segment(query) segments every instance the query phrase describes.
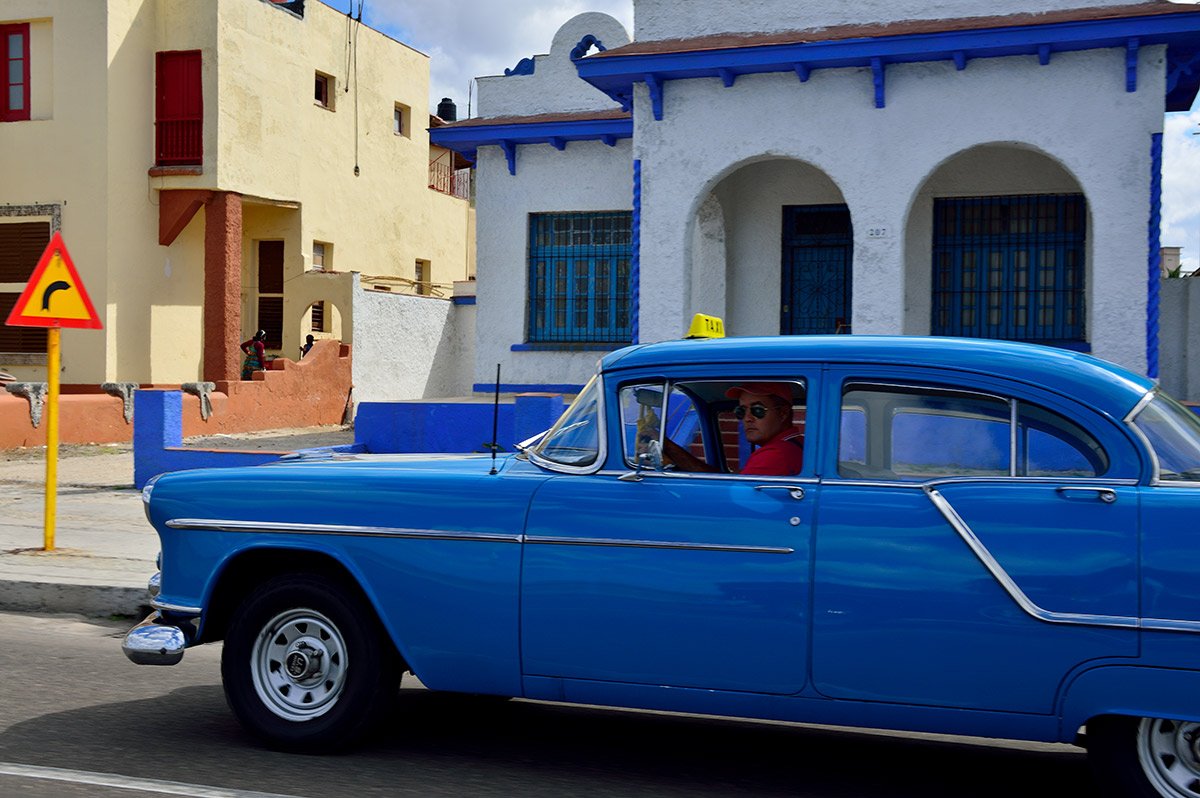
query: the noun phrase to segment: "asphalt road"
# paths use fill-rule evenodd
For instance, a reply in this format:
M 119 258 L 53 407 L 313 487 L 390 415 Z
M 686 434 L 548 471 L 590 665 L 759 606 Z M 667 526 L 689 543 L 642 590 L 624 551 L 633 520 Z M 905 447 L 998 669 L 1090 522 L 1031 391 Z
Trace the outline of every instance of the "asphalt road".
M 212 798 L 414 796 L 593 796 L 597 798 L 755 796 L 956 798 L 1092 795 L 1095 788 L 1081 751 L 1072 747 L 852 732 L 787 724 L 753 723 L 531 703 L 454 700 L 405 683 L 394 720 L 358 752 L 337 756 L 297 756 L 263 750 L 243 733 L 226 707 L 219 682 L 219 647 L 191 649 L 180 665 L 165 669 L 128 664 L 119 649 L 126 624 L 0 613 L 0 796 L 122 798 L 160 794 Z

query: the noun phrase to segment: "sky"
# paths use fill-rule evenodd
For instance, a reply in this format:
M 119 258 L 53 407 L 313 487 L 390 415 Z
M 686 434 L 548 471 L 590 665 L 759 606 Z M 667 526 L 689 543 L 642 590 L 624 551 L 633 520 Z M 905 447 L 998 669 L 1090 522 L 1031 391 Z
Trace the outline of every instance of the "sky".
M 520 59 L 547 52 L 555 31 L 570 18 L 587 10 L 611 14 L 632 32 L 633 0 L 324 0 L 326 4 L 344 12 L 363 4 L 363 20 L 367 24 L 431 56 L 431 112 L 442 97 L 451 97 L 458 106 L 460 119 L 467 116 L 469 86 L 473 77 L 503 74 L 504 69 L 514 67 Z M 1184 273 L 1200 267 L 1200 102 L 1188 113 L 1167 114 L 1164 128 L 1162 246 L 1182 246 Z M 1193 4 L 1197 0 L 1172 0 Z

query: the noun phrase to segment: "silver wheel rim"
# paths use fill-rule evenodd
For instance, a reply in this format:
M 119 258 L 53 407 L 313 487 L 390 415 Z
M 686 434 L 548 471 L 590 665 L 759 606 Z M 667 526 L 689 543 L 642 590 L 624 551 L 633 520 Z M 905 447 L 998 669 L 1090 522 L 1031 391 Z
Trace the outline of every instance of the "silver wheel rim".
M 324 615 L 309 609 L 292 609 L 276 615 L 264 625 L 252 649 L 250 665 L 253 682 L 257 695 L 265 707 L 278 717 L 290 721 L 306 721 L 323 715 L 335 705 L 344 688 L 348 663 L 345 641 L 337 627 Z
M 1160 794 L 1169 798 L 1200 798 L 1200 724 L 1163 719 L 1143 718 L 1139 724 L 1137 737 L 1138 757 L 1143 771 L 1151 783 Z

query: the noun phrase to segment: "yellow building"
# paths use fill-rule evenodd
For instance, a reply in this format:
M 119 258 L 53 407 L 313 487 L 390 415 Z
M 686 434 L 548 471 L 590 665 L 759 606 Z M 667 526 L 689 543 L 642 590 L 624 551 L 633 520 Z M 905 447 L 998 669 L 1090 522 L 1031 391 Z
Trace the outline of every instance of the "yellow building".
M 105 329 L 63 332 L 64 384 L 122 381 L 152 383 L 237 379 L 242 357 L 237 345 L 260 328 L 268 331 L 268 351 L 295 359 L 307 333 L 352 342 L 351 277 L 412 293 L 436 293 L 439 285 L 473 277 L 473 214 L 454 176 L 452 155 L 429 144 L 429 58 L 315 0 L 1 0 L 0 50 L 7 58 L 0 88 L 0 320 L 6 318 L 52 231 L 60 230 Z M 0 326 L 0 368 L 28 380 L 45 380 L 44 331 Z

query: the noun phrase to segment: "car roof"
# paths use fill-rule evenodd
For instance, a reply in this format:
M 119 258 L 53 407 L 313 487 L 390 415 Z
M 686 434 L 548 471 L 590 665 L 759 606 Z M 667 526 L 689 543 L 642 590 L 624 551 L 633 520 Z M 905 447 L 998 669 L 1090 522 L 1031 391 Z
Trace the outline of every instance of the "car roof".
M 1046 346 L 997 340 L 942 337 L 849 335 L 814 335 L 680 340 L 633 346 L 611 353 L 601 360 L 602 372 L 685 365 L 718 364 L 773 364 L 793 362 L 832 364 L 881 364 L 940 368 L 1015 380 L 1066 394 L 1114 417 L 1123 417 L 1155 384 L 1151 379 L 1084 353 Z

